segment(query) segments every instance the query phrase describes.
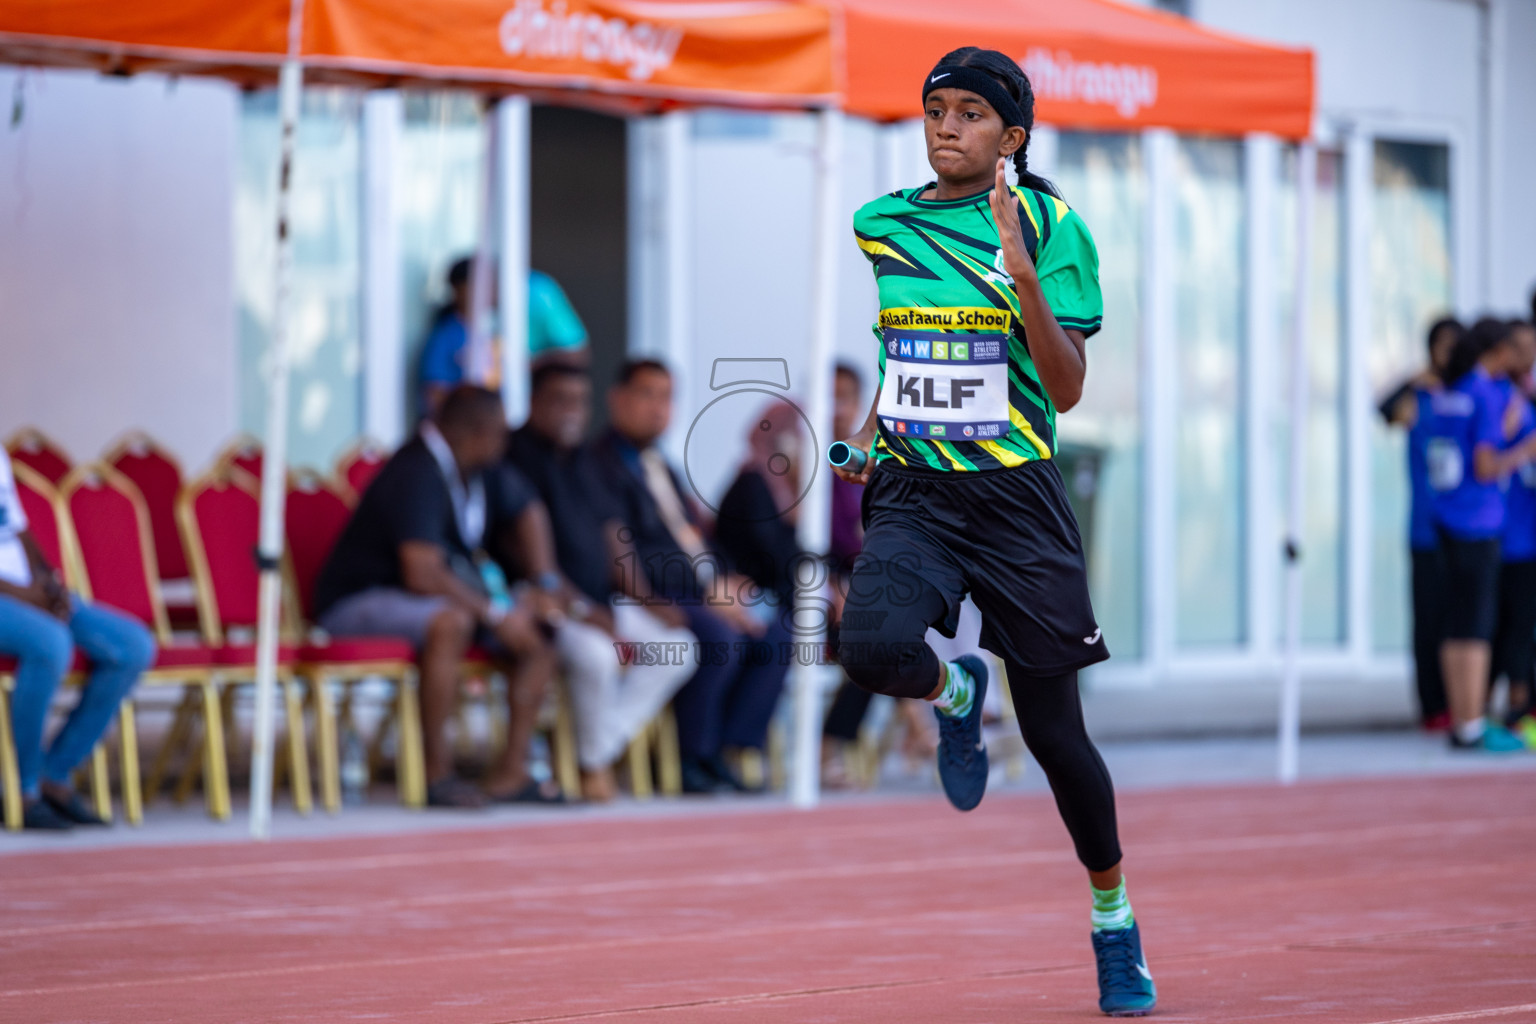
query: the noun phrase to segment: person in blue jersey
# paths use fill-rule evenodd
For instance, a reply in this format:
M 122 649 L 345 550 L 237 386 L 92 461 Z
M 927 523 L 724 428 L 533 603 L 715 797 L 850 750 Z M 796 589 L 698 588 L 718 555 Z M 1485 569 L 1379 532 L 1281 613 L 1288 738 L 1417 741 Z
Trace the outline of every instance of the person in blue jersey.
M 1451 747 L 1506 752 L 1524 748 L 1518 737 L 1485 718 L 1493 636 L 1497 622 L 1501 540 L 1505 527 L 1507 477 L 1536 456 L 1536 434 L 1512 445 L 1513 427 L 1508 423 L 1513 396 L 1508 374 L 1516 359 L 1512 328 L 1508 322 L 1485 318 L 1473 326 L 1452 353 L 1445 374 L 1445 388 L 1432 397 L 1433 432 L 1426 445 L 1427 478 L 1434 495 L 1434 518 L 1444 556 L 1445 618 L 1441 657 L 1452 719 Z
M 1493 645 L 1493 682 L 1502 674 L 1508 685 L 1507 724 L 1528 748 L 1536 749 L 1536 716 L 1531 715 L 1532 676 L 1536 676 L 1536 462 L 1525 463 L 1511 476 L 1507 493 L 1505 522 L 1501 542 L 1499 617 Z M 1531 368 L 1536 365 L 1536 325 L 1518 320 L 1511 325 L 1513 403 L 1506 415 L 1506 430 L 1514 429 L 1513 443 L 1521 444 L 1536 433 L 1536 409 L 1531 400 L 1536 391 Z
M 1408 429 L 1407 457 L 1410 488 L 1409 542 L 1411 559 L 1411 592 L 1412 632 L 1416 688 L 1422 726 L 1430 732 L 1449 730 L 1450 720 L 1440 659 L 1443 606 L 1443 578 L 1442 559 L 1432 511 L 1433 495 L 1428 485 L 1425 450 L 1433 429 L 1432 397 L 1442 386 L 1442 377 L 1451 353 L 1466 329 L 1454 318 L 1444 318 L 1432 324 L 1427 334 L 1428 365 L 1393 391 L 1378 408 L 1387 425 Z

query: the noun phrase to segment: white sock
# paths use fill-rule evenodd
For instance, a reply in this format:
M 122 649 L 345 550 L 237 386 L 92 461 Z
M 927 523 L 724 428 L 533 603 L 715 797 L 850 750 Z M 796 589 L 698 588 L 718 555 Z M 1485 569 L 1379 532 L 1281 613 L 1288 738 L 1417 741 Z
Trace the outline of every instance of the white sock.
M 1486 724 L 1484 719 L 1478 718 L 1456 726 L 1455 730 L 1458 740 L 1465 744 L 1475 743 L 1481 740 L 1486 730 Z

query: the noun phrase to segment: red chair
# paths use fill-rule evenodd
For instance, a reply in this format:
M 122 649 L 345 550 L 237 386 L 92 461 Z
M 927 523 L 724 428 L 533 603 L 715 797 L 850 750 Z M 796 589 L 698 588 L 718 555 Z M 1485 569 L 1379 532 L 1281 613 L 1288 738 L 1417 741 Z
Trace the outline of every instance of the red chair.
M 6 443 L 6 448 L 14 464 L 26 466 L 42 476 L 51 484 L 57 486 L 72 467 L 72 460 L 63 449 L 41 432 L 33 428 L 23 428 L 12 435 Z
M 215 469 L 235 467 L 259 482 L 262 474 L 263 460 L 263 448 L 260 440 L 248 434 L 241 434 L 225 446 L 215 458 Z
M 71 472 L 64 482 L 60 496 L 73 526 L 72 563 L 75 590 L 83 597 L 133 616 L 154 631 L 158 645 L 155 664 L 140 678 L 140 687 L 176 687 L 185 691 L 171 730 L 158 756 L 147 787 L 141 786 L 133 697 L 123 702 L 120 717 L 124 802 L 128 820 L 135 824 L 142 820 L 142 799 L 157 791 L 170 753 L 186 738 L 196 706 L 201 706 L 203 733 L 201 740 L 205 797 L 210 815 L 222 820 L 231 814 L 218 680 L 220 667 L 212 649 L 202 644 L 176 642 L 160 595 L 156 553 L 146 503 L 130 480 L 107 465 L 89 463 Z M 184 783 L 190 788 L 190 772 Z
M 361 498 L 368 486 L 387 462 L 390 455 L 389 449 L 369 439 L 364 439 L 345 452 L 338 460 L 334 471 L 336 479 L 348 489 L 354 497 L 354 501 Z
M 259 573 L 255 558 L 258 543 L 260 511 L 255 479 L 231 465 L 223 465 L 188 484 L 177 500 L 177 519 L 196 590 L 199 621 L 204 643 L 212 648 L 222 681 L 253 681 L 256 662 L 255 632 L 258 618 Z M 294 669 L 298 648 L 287 633 L 278 648 L 278 681 L 282 689 L 288 730 L 288 767 L 295 808 L 306 815 L 312 807 L 302 694 Z M 325 713 L 324 701 L 317 701 L 317 716 Z M 322 721 L 319 731 L 323 737 L 327 732 Z
M 64 554 L 69 524 L 53 482 L 26 464 L 13 462 L 12 467 L 18 494 L 23 510 L 28 520 L 28 530 L 36 541 L 45 559 L 64 574 L 66 584 L 70 583 L 69 568 Z
M 381 677 L 395 684 L 396 698 L 388 718 L 395 723 L 398 741 L 397 788 L 403 805 L 420 808 L 426 797 L 414 650 L 407 641 L 386 637 L 332 637 L 304 645 L 298 654 L 299 672 L 307 678 L 318 703 L 330 708 L 329 684 L 334 680 L 343 686 L 342 720 L 350 720 L 351 685 L 369 677 Z M 286 537 L 293 588 L 305 622 L 312 622 L 314 586 L 352 511 L 345 494 L 311 470 L 292 474 L 286 504 Z M 326 712 L 316 717 L 331 733 L 320 738 L 319 752 L 322 801 L 329 811 L 340 807 L 340 784 L 335 716 Z M 385 730 L 381 727 L 372 749 L 379 750 Z
M 175 516 L 175 502 L 183 484 L 182 468 L 176 458 L 143 432 L 131 432 L 119 440 L 103 457 L 104 461 L 134 484 L 142 497 L 148 515 L 160 580 L 161 593 L 175 626 L 197 626 L 194 592 Z

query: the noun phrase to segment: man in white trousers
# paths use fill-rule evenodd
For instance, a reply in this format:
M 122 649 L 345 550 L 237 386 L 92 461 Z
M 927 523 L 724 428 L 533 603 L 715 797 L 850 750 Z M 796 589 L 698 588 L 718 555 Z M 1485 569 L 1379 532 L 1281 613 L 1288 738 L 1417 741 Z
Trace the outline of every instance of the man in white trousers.
M 614 792 L 612 766 L 634 737 L 659 713 L 692 673 L 694 638 L 680 609 L 652 597 L 643 573 L 622 570 L 634 556 L 607 488 L 603 485 L 583 441 L 591 417 L 592 385 L 584 369 L 558 362 L 539 366 L 532 377 L 528 423 L 511 434 L 506 457 L 533 485 L 547 509 L 568 615 L 557 628 L 555 642 L 573 705 L 584 796 L 590 800 L 609 800 Z

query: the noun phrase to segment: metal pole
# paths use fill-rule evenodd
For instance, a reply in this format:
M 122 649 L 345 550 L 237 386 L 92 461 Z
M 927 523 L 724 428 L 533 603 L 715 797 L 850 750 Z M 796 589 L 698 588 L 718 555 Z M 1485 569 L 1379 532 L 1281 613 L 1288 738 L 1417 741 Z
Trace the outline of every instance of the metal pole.
M 486 147 L 483 155 L 476 242 L 470 270 L 470 306 L 466 382 L 486 386 L 496 369 L 492 356 L 489 316 L 491 307 L 492 253 L 496 231 L 495 227 L 498 159 L 497 154 L 499 137 L 497 112 L 501 102 L 492 99 L 485 108 L 485 117 L 489 127 Z
M 1313 206 L 1316 177 L 1316 149 L 1312 141 L 1304 141 L 1297 150 L 1297 207 L 1295 299 L 1290 350 L 1290 443 L 1288 477 L 1288 513 L 1284 547 L 1285 569 L 1285 634 L 1280 705 L 1278 773 L 1280 783 L 1291 784 L 1296 780 L 1299 768 L 1300 698 L 1299 656 L 1302 612 L 1301 543 L 1304 513 L 1305 455 L 1308 391 L 1307 341 L 1310 328 L 1309 319 Z
M 527 416 L 529 382 L 528 293 L 531 227 L 530 194 L 531 104 L 525 96 L 507 96 L 496 106 L 492 139 L 497 154 L 491 165 L 497 168 L 499 279 L 499 319 L 502 344 L 501 391 L 508 422 L 520 424 Z
M 692 147 L 693 114 L 687 110 L 675 110 L 659 116 L 663 162 L 662 201 L 663 205 L 664 307 L 663 313 L 665 357 L 674 377 L 672 423 L 691 424 L 702 403 L 697 396 L 701 380 L 695 369 L 693 336 L 694 268 L 693 206 L 695 201 L 692 177 Z M 677 462 L 684 462 L 686 430 L 672 429 L 663 439 L 662 445 Z
M 272 789 L 273 719 L 281 589 L 280 561 L 283 553 L 289 370 L 287 309 L 289 302 L 292 255 L 289 219 L 295 140 L 302 94 L 302 66 L 300 60 L 304 0 L 291 0 L 287 55 L 279 76 L 280 151 L 278 191 L 276 201 L 276 261 L 274 295 L 268 357 L 267 410 L 261 490 L 259 556 L 260 565 L 256 671 L 256 707 L 251 770 L 250 834 L 262 841 L 270 836 Z
M 823 463 L 823 453 L 831 438 L 832 362 L 836 331 L 838 243 L 842 233 L 838 212 L 841 189 L 842 112 L 830 108 L 819 112 L 815 175 L 815 210 L 813 226 L 812 326 L 805 378 L 807 415 L 816 432 L 801 463 L 811 482 L 798 515 L 798 539 L 802 550 L 818 555 L 826 550 L 830 539 L 830 471 Z M 823 678 L 827 675 L 816 654 L 825 640 L 826 581 L 823 573 L 814 592 L 803 594 L 807 605 L 796 612 L 795 659 L 792 669 L 794 739 L 790 794 L 793 805 L 804 808 L 814 807 L 819 801 L 820 734 Z

